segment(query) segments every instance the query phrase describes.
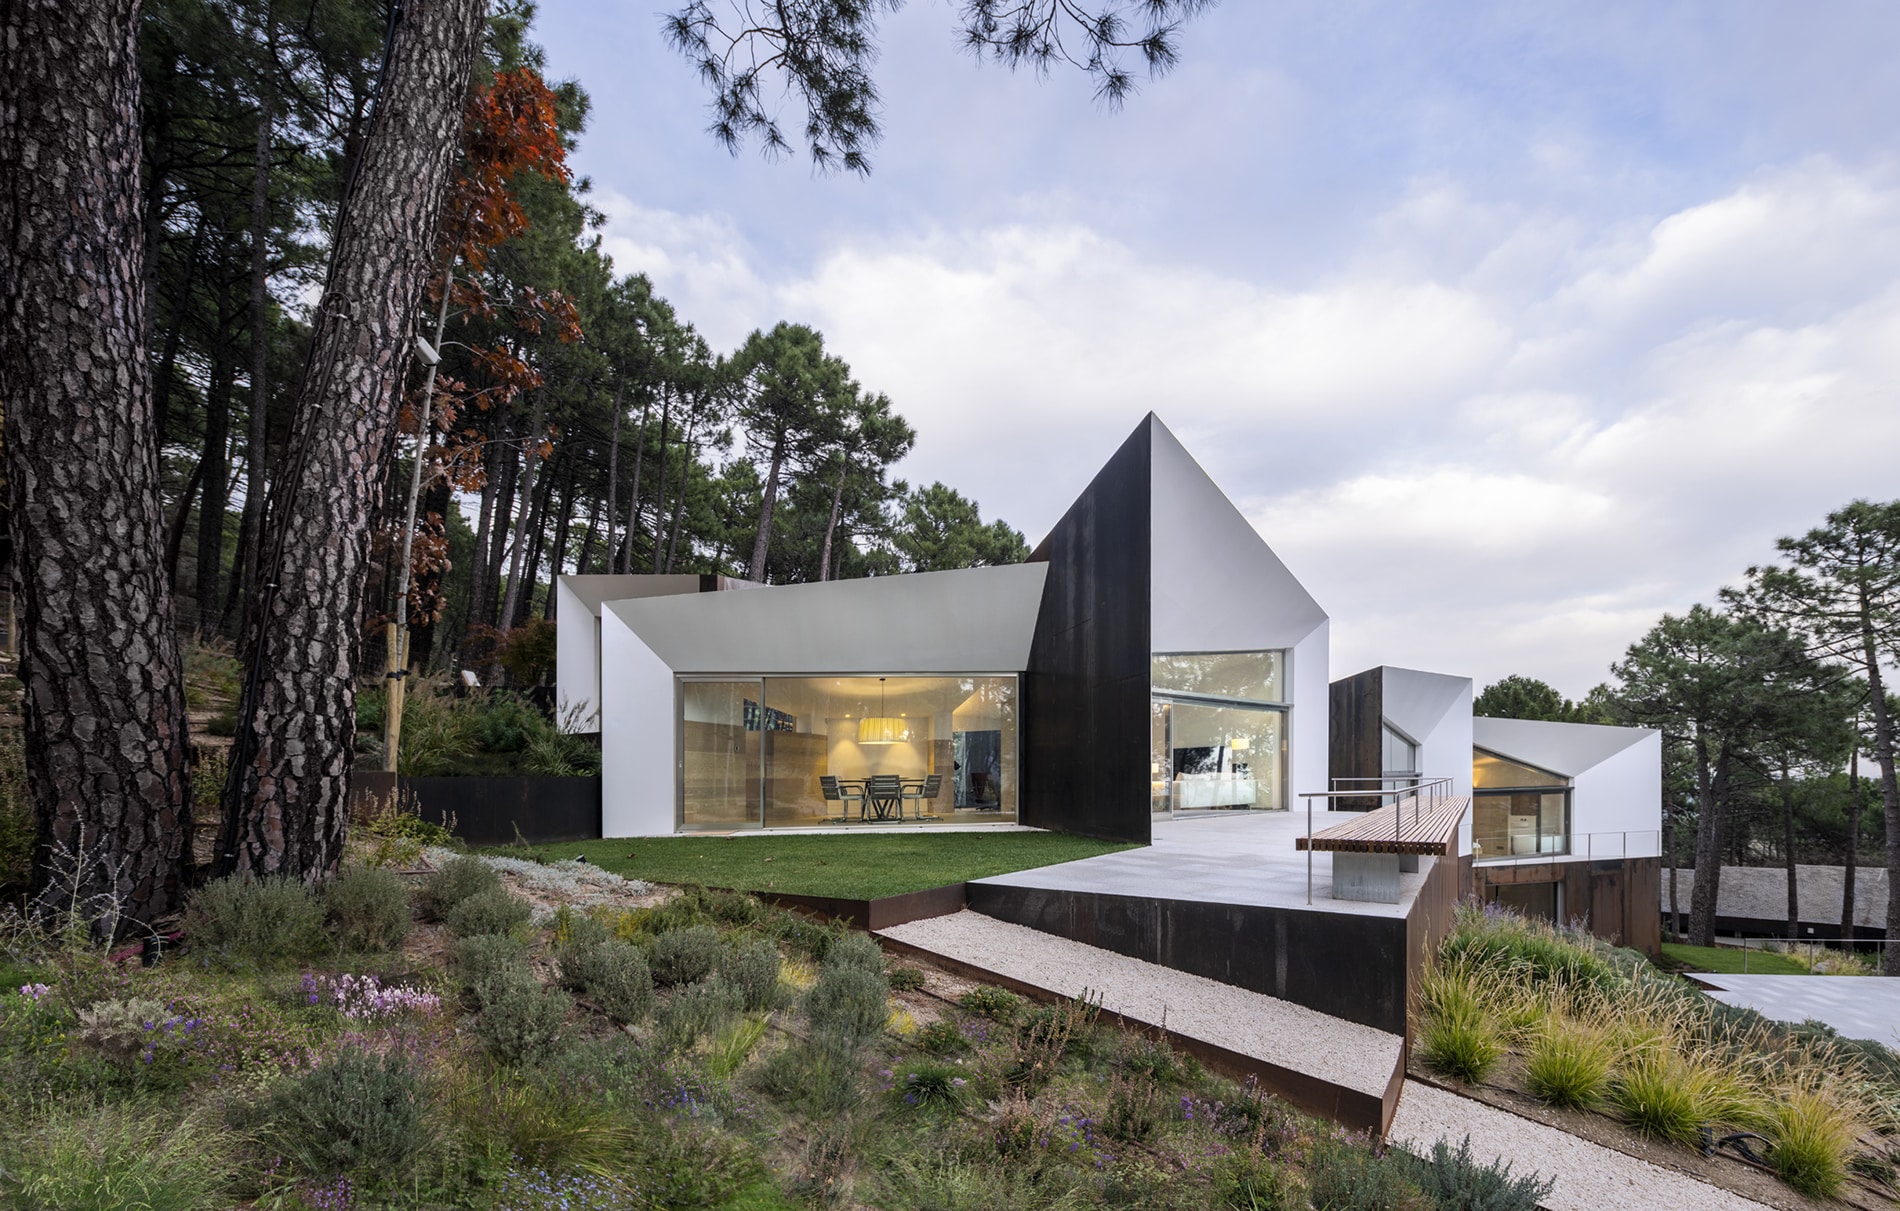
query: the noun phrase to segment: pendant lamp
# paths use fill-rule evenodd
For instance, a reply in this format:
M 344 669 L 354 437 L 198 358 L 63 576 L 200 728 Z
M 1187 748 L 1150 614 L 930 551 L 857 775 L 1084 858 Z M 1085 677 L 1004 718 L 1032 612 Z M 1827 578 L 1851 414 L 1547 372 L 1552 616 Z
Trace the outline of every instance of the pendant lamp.
M 907 740 L 907 730 L 904 720 L 886 715 L 884 678 L 880 676 L 880 709 L 878 715 L 865 717 L 859 722 L 858 739 L 859 744 L 889 744 Z

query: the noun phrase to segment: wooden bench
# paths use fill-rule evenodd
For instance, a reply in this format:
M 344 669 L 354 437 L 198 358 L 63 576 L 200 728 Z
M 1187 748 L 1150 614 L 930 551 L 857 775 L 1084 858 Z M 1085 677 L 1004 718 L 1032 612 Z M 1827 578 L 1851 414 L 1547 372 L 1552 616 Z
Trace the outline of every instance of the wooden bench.
M 1296 850 L 1333 853 L 1333 899 L 1397 903 L 1400 872 L 1417 870 L 1418 856 L 1455 857 L 1460 825 L 1469 805 L 1469 798 L 1453 797 L 1421 800 L 1413 795 L 1296 839 Z

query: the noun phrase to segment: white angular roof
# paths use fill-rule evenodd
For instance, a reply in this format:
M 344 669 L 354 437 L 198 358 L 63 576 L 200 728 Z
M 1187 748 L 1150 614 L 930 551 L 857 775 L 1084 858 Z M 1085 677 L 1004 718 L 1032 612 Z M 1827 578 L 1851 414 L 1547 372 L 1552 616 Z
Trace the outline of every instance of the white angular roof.
M 1473 717 L 1473 745 L 1485 751 L 1572 778 L 1655 734 L 1654 729 L 1485 717 Z

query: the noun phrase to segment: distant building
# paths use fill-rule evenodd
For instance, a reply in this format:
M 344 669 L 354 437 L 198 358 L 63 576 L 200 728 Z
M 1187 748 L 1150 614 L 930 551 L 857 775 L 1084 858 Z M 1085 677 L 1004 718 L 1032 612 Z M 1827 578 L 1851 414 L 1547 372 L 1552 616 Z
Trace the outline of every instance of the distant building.
M 1787 879 L 1785 867 L 1723 867 L 1718 888 L 1715 931 L 1730 936 L 1786 937 L 1787 928 Z M 1796 868 L 1797 902 L 1801 938 L 1835 939 L 1841 936 L 1844 877 L 1843 866 L 1798 864 Z M 1857 866 L 1855 884 L 1854 937 L 1862 942 L 1885 939 L 1889 888 L 1887 871 L 1882 866 Z M 1694 868 L 1678 869 L 1677 899 L 1681 930 L 1686 931 L 1695 879 Z M 1659 877 L 1660 911 L 1669 912 L 1669 869 L 1663 868 Z

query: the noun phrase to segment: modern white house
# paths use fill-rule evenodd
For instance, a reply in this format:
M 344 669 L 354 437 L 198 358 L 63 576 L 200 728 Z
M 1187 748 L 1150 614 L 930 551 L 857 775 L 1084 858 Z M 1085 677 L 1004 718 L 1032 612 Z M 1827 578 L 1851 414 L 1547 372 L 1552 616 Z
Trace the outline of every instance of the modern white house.
M 1464 885 L 1559 918 L 1588 914 L 1594 892 L 1532 891 L 1534 867 L 1606 859 L 1659 853 L 1660 741 L 1654 732 L 1472 718 L 1471 679 L 1387 666 L 1329 681 L 1329 616 L 1158 418 L 1150 415 L 1120 447 L 1023 565 L 773 587 L 702 576 L 561 576 L 557 587 L 559 716 L 569 729 L 599 732 L 602 750 L 601 825 L 603 836 L 825 828 L 1037 827 L 1147 844 L 1155 820 L 1291 809 L 1303 792 L 1366 786 L 1375 793 L 1422 777 L 1445 777 L 1475 804 L 1462 829 L 1460 856 L 1480 871 L 1512 866 L 1510 878 L 1472 876 Z

